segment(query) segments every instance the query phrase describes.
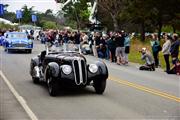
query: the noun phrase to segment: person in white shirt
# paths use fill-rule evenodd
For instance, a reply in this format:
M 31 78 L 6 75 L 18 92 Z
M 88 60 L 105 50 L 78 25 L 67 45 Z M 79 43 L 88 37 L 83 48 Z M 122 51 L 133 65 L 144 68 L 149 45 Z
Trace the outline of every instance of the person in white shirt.
M 162 50 L 163 56 L 164 54 L 164 59 L 166 64 L 166 68 L 165 72 L 167 72 L 167 74 L 170 70 L 170 65 L 169 60 L 170 52 L 171 44 L 171 40 L 170 42 L 171 37 L 167 35 L 163 36 L 166 38 L 164 38 L 165 42 L 163 45 Z

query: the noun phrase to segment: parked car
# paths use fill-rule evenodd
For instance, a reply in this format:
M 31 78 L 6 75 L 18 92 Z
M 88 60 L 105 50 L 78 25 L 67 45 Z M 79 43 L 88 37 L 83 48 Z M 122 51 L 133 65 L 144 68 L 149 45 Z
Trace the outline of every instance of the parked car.
M 72 44 L 64 44 L 63 46 L 51 48 L 51 50 L 47 47 L 46 46 L 47 50 L 43 51 L 37 56 L 31 59 L 30 66 L 30 74 L 34 83 L 44 82 L 47 83 L 48 89 L 50 96 L 56 96 L 58 92 L 59 88 L 64 86 L 81 88 L 89 85 L 93 85 L 97 94 L 103 94 L 104 91 L 106 87 L 106 81 L 108 77 L 108 71 L 107 67 L 104 62 L 98 61 L 97 61 L 92 64 L 87 64 L 87 62 L 86 58 L 82 55 L 80 50 L 79 49 L 78 45 Z
M 14 50 L 24 50 L 29 53 L 31 53 L 33 48 L 33 42 L 30 38 L 29 40 L 28 37 L 26 33 L 22 32 L 8 32 L 6 33 L 5 34 L 3 44 L 3 46 L 5 50 L 5 51 L 9 52 L 7 51 Z

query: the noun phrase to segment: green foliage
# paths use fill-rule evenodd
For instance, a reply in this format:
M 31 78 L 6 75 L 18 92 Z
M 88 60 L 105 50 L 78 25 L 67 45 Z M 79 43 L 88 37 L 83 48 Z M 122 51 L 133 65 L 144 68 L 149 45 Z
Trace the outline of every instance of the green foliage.
M 77 22 L 76 21 L 67 19 L 65 22 L 65 26 L 68 26 L 74 29 L 78 28 L 77 27 Z
M 162 28 L 162 32 L 166 32 L 171 33 L 173 30 L 172 26 L 166 25 L 168 26 L 163 26 Z
M 42 21 L 42 27 L 45 29 L 57 29 L 57 26 L 55 22 L 47 21 Z

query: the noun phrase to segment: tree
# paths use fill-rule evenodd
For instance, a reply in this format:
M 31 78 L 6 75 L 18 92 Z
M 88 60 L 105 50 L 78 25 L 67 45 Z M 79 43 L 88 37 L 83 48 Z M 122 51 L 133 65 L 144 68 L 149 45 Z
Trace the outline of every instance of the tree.
M 125 8 L 125 4 L 129 3 L 128 2 L 127 0 L 98 0 L 98 9 L 99 7 L 98 11 L 101 10 L 108 15 L 110 15 L 110 17 L 112 20 L 114 28 L 115 31 L 119 30 L 118 22 L 118 18 L 120 14 L 123 10 Z
M 90 20 L 88 20 L 90 12 L 89 14 L 89 12 L 87 2 L 90 0 L 78 0 L 77 2 L 73 3 L 71 3 L 63 8 L 64 16 L 67 19 L 74 21 L 76 21 L 77 25 L 77 29 L 79 29 L 85 27 L 85 26 L 88 22 Z
M 45 15 L 52 15 L 53 13 L 54 12 L 50 9 L 47 9 L 45 13 Z
M 140 28 L 141 34 L 141 40 L 144 41 L 145 39 L 145 37 L 146 25 L 151 16 L 152 16 L 153 10 L 150 3 L 150 0 L 132 0 L 129 5 L 127 11 L 130 15 L 129 14 L 129 19 L 130 19 L 132 23 L 139 24 L 141 29 Z
M 180 32 L 180 13 L 178 14 L 176 14 L 174 18 L 175 19 L 172 19 L 169 23 L 172 27 L 173 28 L 173 32 L 176 33 L 176 30 L 179 30 Z
M 177 13 L 180 13 L 180 8 L 179 3 L 180 5 L 180 0 L 165 0 L 167 1 L 162 0 L 158 0 L 154 1 L 150 1 L 149 3 L 151 6 L 151 7 L 154 11 L 151 20 L 154 19 L 153 21 L 154 25 L 154 26 L 158 26 L 156 27 L 158 31 L 158 37 L 160 40 L 161 32 L 163 25 L 165 25 L 169 24 L 173 26 L 175 29 L 175 24 L 178 23 L 176 19 L 178 18 L 177 15 Z
M 33 7 L 34 8 L 33 6 L 29 8 L 28 9 L 27 5 L 24 5 L 22 8 L 23 15 L 22 20 L 21 18 L 22 23 L 27 23 L 25 24 L 31 23 L 31 17 L 32 13 L 34 13 Z

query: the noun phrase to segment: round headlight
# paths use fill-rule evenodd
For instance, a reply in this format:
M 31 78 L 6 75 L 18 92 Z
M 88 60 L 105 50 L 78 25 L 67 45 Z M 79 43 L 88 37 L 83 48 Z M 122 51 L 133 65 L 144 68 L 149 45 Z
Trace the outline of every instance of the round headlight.
M 64 74 L 69 75 L 72 71 L 72 67 L 69 65 L 62 65 L 62 70 Z
M 28 44 L 32 44 L 33 42 L 32 41 L 28 41 Z
M 89 71 L 92 73 L 96 73 L 98 70 L 98 66 L 95 64 L 90 64 L 89 67 Z

